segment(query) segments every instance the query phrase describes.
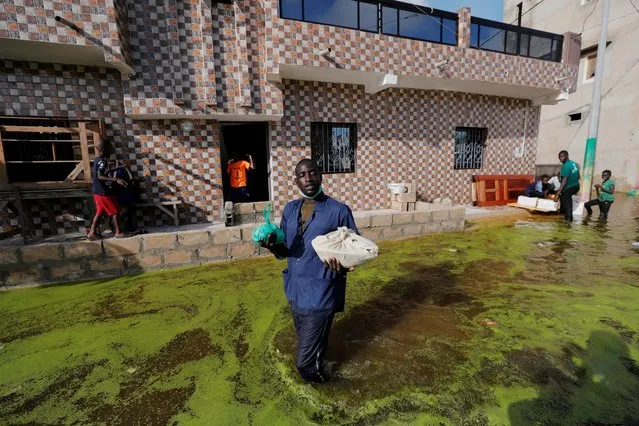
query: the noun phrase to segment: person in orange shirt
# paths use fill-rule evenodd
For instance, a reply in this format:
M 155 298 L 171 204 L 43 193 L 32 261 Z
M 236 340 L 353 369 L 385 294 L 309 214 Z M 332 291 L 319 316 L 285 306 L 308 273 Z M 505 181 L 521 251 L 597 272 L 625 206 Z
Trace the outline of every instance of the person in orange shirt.
M 248 156 L 249 161 L 244 160 L 237 152 L 233 152 L 228 163 L 227 172 L 230 176 L 231 194 L 233 203 L 247 201 L 250 196 L 247 187 L 247 170 L 255 168 L 253 160 L 250 154 Z

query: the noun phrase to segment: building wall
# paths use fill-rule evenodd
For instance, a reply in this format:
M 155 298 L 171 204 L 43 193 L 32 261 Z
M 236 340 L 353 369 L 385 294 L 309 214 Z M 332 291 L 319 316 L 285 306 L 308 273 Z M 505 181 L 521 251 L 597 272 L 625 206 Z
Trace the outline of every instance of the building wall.
M 113 69 L 7 61 L 0 62 L 0 114 L 104 120 L 107 136 L 115 143 L 117 156 L 130 162 L 132 170 L 143 178 L 144 197 L 155 202 L 175 195 L 183 200 L 181 223 L 221 220 L 222 201 L 219 127 L 214 115 L 226 114 L 234 120 L 275 120 L 269 117 L 283 115 L 282 121 L 271 121 L 272 198 L 278 210 L 297 193 L 291 180 L 292 169 L 299 159 L 310 156 L 310 121 L 357 122 L 359 135 L 355 174 L 326 175 L 327 192 L 349 203 L 355 209 L 388 208 L 387 183 L 415 178 L 421 198 L 428 200 L 446 195 L 458 203 L 470 202 L 470 175 L 480 173 L 532 173 L 539 118 L 538 109 L 525 100 L 446 91 L 391 89 L 375 94 L 366 94 L 363 86 L 285 80 L 281 83 L 269 81 L 267 75 L 276 71 L 279 63 L 425 76 L 445 82 L 453 80 L 498 84 L 502 87 L 534 87 L 552 90 L 560 88 L 559 77 L 574 78 L 577 70 L 564 64 L 499 54 L 468 48 L 470 10 L 460 11 L 460 46 L 454 47 L 277 18 L 277 0 L 256 1 L 240 0 L 231 5 L 201 0 L 150 0 L 142 3 L 129 0 L 95 0 L 90 6 L 67 2 L 14 0 L 0 4 L 0 37 L 74 44 L 88 44 L 87 40 L 52 20 L 57 13 L 84 28 L 133 67 L 136 75 L 130 80 Z M 452 171 L 455 126 L 488 127 L 484 169 L 469 171 Z M 84 207 L 79 203 L 56 204 L 57 233 L 85 230 L 85 223 L 76 219 Z M 39 233 L 47 232 L 47 207 L 38 203 L 33 209 Z M 168 219 L 154 209 L 143 211 L 146 226 L 168 224 Z M 333 63 L 317 57 L 313 51 L 329 44 L 337 47 Z M 195 130 L 186 135 L 179 128 L 179 119 L 194 118 Z M 0 218 L 4 230 L 17 224 L 16 218 Z M 451 64 L 437 69 L 434 64 L 450 56 Z M 523 157 L 516 157 L 513 152 L 524 143 Z
M 404 76 L 418 76 L 444 80 L 466 80 L 476 82 L 495 83 L 560 90 L 572 87 L 576 76 L 576 68 L 565 64 L 513 55 L 509 55 L 469 48 L 471 9 L 463 8 L 459 14 L 458 46 L 451 46 L 380 34 L 373 34 L 351 29 L 278 18 L 277 0 L 269 0 L 265 2 L 270 19 L 267 24 L 272 39 L 267 42 L 268 73 L 277 73 L 279 64 L 297 65 L 385 73 L 389 72 Z M 333 49 L 330 56 L 323 57 L 315 53 L 329 47 Z M 451 60 L 448 65 L 441 67 L 434 65 L 445 59 Z M 295 34 L 295 43 L 290 42 L 291 34 Z
M 606 50 L 606 55 L 595 169 L 596 177 L 605 169 L 611 169 L 617 181 L 617 188 L 624 190 L 639 186 L 639 50 L 636 45 L 639 38 L 639 14 L 628 1 L 612 1 L 609 20 L 608 39 L 611 43 Z M 537 164 L 558 164 L 557 156 L 558 150 L 567 149 L 575 161 L 582 164 L 589 125 L 589 111 L 592 98 L 593 82 L 584 82 L 585 61 L 582 57 L 579 69 L 577 91 L 566 101 L 554 106 L 542 106 L 541 125 L 537 158 Z M 603 2 L 591 1 L 582 6 L 579 0 L 561 2 L 543 2 L 523 16 L 522 25 L 549 31 L 559 31 L 563 29 L 582 33 L 582 48 L 598 45 Z M 516 5 L 520 0 L 505 0 L 505 19 L 508 23 L 516 18 Z M 568 113 L 582 112 L 582 121 L 568 122 Z M 539 1 L 525 0 L 522 8 L 525 12 Z
M 133 116 L 183 116 L 225 114 L 245 116 L 282 114 L 281 92 L 277 86 L 266 81 L 265 34 L 265 13 L 258 3 L 246 0 L 237 2 L 233 5 L 217 4 L 199 0 L 151 0 L 147 2 L 128 2 L 129 25 L 136 73 L 136 78 L 125 83 L 125 112 Z
M 365 94 L 363 86 L 285 80 L 283 85 L 284 97 L 284 119 L 272 125 L 273 199 L 278 208 L 299 195 L 292 178 L 294 166 L 301 158 L 311 157 L 310 136 L 310 122 L 357 123 L 357 145 L 355 173 L 324 174 L 324 186 L 327 193 L 345 202 L 357 210 L 370 210 L 390 207 L 388 183 L 417 181 L 418 197 L 430 201 L 438 197 L 450 197 L 454 203 L 471 203 L 471 176 L 475 174 L 512 174 L 533 173 L 539 118 L 539 107 L 528 106 L 530 101 L 442 91 L 426 91 L 410 89 L 391 89 L 375 94 Z M 459 126 L 474 127 L 486 127 L 488 131 L 483 168 L 478 170 L 453 170 L 455 128 Z M 524 143 L 524 156 L 517 158 L 513 152 Z
M 175 196 L 183 199 L 181 223 L 191 223 L 219 220 L 221 216 L 221 171 L 218 127 L 215 121 L 195 121 L 195 129 L 188 134 L 183 134 L 176 120 L 135 121 L 125 115 L 122 100 L 122 83 L 119 72 L 109 69 L 55 64 L 44 64 L 8 61 L 0 61 L 0 115 L 55 117 L 68 117 L 72 119 L 100 119 L 104 121 L 106 137 L 114 143 L 117 158 L 130 162 L 132 171 L 142 178 L 142 191 L 146 200 L 157 201 Z M 59 232 L 85 231 L 84 222 L 70 219 L 74 216 L 79 216 L 83 208 L 82 204 L 65 202 L 53 206 L 58 215 Z M 148 226 L 169 223 L 167 218 L 153 208 L 143 211 L 144 223 Z M 32 207 L 40 233 L 47 231 L 47 208 L 41 203 Z M 3 219 L 3 232 L 18 224 L 17 218 Z
M 127 28 L 126 0 L 95 0 L 82 4 L 78 2 L 50 0 L 35 1 L 23 0 L 7 0 L 0 3 L 0 38 L 4 38 L 76 45 L 99 45 L 104 47 L 105 58 L 107 62 L 128 62 L 130 55 Z M 55 16 L 59 16 L 77 25 L 86 34 L 81 34 L 66 25 L 55 21 Z

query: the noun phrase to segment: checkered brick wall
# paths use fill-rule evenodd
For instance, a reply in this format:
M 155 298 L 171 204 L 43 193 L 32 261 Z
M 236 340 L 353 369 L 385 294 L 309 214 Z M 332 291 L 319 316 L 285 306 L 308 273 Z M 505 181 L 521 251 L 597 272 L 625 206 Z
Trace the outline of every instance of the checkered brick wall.
M 125 111 L 134 116 L 232 114 L 236 115 L 281 114 L 281 89 L 266 81 L 265 32 L 265 10 L 258 4 L 249 0 L 239 1 L 234 4 L 212 4 L 198 0 L 151 0 L 147 2 L 128 2 L 129 25 L 136 75 L 136 79 L 129 82 L 125 88 Z
M 424 91 L 408 89 L 393 89 L 374 94 L 365 94 L 362 86 L 284 80 L 284 119 L 272 127 L 272 145 L 274 188 L 273 200 L 279 212 L 287 201 L 299 196 L 292 177 L 295 164 L 302 158 L 311 157 L 310 122 L 357 123 L 356 173 L 324 174 L 324 186 L 327 193 L 349 204 L 353 209 L 362 210 L 386 208 L 390 207 L 388 183 L 416 180 L 419 198 L 430 201 L 438 197 L 449 197 L 456 203 L 469 203 L 471 199 L 471 176 L 475 174 L 511 174 L 534 173 L 534 168 L 539 120 L 539 107 L 533 107 L 523 100 L 439 91 Z M 486 127 L 488 131 L 483 168 L 478 170 L 453 170 L 455 128 L 459 126 L 468 127 Z M 526 137 L 523 157 L 516 158 L 513 151 L 523 143 L 524 121 L 526 119 Z
M 451 46 L 379 34 L 373 34 L 350 29 L 278 18 L 277 0 L 267 0 L 267 12 L 270 16 L 268 27 L 273 27 L 272 34 L 267 42 L 268 73 L 278 73 L 279 64 L 298 65 L 384 73 L 391 72 L 398 75 L 416 75 L 439 79 L 471 80 L 560 90 L 571 85 L 577 78 L 577 68 L 559 63 L 468 48 L 470 37 L 470 12 L 464 8 L 459 15 L 459 28 L 458 37 L 463 45 Z M 322 57 L 314 53 L 331 46 L 333 50 L 328 57 Z M 436 68 L 435 63 L 450 58 L 449 65 Z
M 221 216 L 221 171 L 217 122 L 196 120 L 194 130 L 185 136 L 176 120 L 134 121 L 125 116 L 122 103 L 122 82 L 117 71 L 108 69 L 66 65 L 53 65 L 7 61 L 0 61 L 0 115 L 54 117 L 68 117 L 74 119 L 104 119 L 107 138 L 113 141 L 118 159 L 129 160 L 132 171 L 142 178 L 142 191 L 147 200 L 156 201 L 176 196 L 185 202 L 180 208 L 181 223 L 190 223 L 219 220 Z M 85 231 L 84 224 L 63 215 L 79 216 L 83 209 L 82 203 L 57 203 L 53 206 L 58 222 L 57 231 L 73 232 L 78 230 Z M 154 208 L 144 209 L 141 218 L 148 227 L 172 223 L 167 217 Z M 42 202 L 32 206 L 33 215 L 42 226 L 38 226 L 38 233 L 48 232 L 47 208 Z M 0 217 L 2 228 L 5 232 L 17 224 L 17 218 Z
M 5 0 L 0 3 L 0 38 L 6 38 L 78 45 L 94 45 L 93 37 L 104 46 L 105 58 L 106 62 L 127 62 L 130 56 L 128 42 L 127 27 L 128 23 L 125 4 L 127 0 L 94 0 L 90 1 L 68 0 L 63 1 L 41 0 Z M 80 34 L 66 25 L 55 21 L 56 14 L 73 23 L 86 32 L 87 36 Z

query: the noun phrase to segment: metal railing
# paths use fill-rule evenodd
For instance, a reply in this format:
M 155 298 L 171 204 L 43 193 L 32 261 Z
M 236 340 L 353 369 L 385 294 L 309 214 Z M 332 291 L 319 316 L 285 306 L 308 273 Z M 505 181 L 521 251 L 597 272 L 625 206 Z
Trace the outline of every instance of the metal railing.
M 562 55 L 563 36 L 555 34 L 479 18 L 471 17 L 471 34 L 470 47 L 479 49 L 552 61 L 560 63 Z
M 430 8 L 388 0 L 279 0 L 279 17 L 288 19 L 352 29 L 450 45 L 457 45 L 458 19 L 457 14 Z

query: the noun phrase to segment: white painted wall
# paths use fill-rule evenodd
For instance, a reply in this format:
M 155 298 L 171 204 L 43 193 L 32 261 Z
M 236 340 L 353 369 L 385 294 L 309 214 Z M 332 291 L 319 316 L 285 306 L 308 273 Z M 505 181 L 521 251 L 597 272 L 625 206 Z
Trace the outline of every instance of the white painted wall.
M 612 42 L 607 49 L 602 92 L 602 100 L 595 170 L 597 176 L 605 169 L 611 169 L 617 181 L 617 187 L 622 190 L 639 187 L 639 13 L 634 9 L 629 0 L 611 0 L 608 41 Z M 557 152 L 567 148 L 572 159 L 582 164 L 589 123 L 589 112 L 593 83 L 584 81 L 585 57 L 580 62 L 580 75 L 577 91 L 567 100 L 553 106 L 543 106 L 541 112 L 541 123 L 536 164 L 558 164 Z M 598 43 L 603 0 L 591 0 L 582 5 L 582 0 L 526 0 L 522 3 L 524 12 L 538 5 L 523 16 L 522 26 L 558 33 L 569 31 L 582 34 L 582 50 Z M 504 0 L 504 21 L 509 23 L 517 19 L 517 4 L 522 0 Z M 582 121 L 570 123 L 567 114 L 582 111 Z M 639 7 L 639 0 L 631 0 Z

